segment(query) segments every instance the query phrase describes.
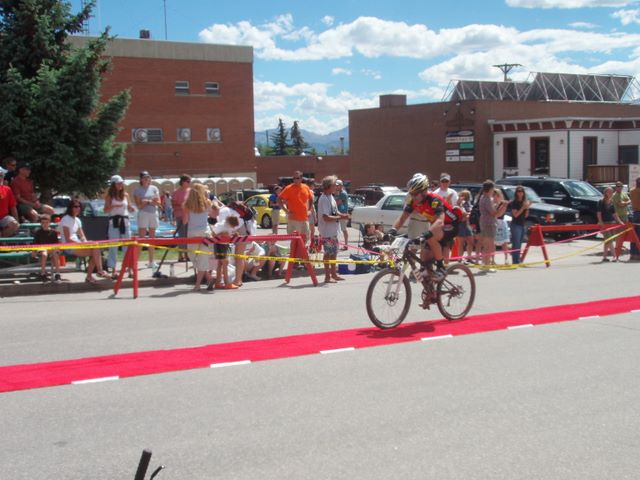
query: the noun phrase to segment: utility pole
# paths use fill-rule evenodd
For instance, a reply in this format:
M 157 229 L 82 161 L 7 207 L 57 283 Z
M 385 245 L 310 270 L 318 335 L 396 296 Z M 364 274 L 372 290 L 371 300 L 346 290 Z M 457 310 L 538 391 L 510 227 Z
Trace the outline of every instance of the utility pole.
M 166 4 L 166 0 L 163 0 L 164 16 L 164 24 L 165 36 L 165 40 L 169 39 L 168 38 L 167 31 L 167 15 Z
M 505 64 L 494 65 L 492 66 L 498 68 L 503 72 L 504 78 L 504 82 L 507 82 L 511 80 L 508 78 L 508 74 L 513 68 L 523 66 L 520 64 L 509 64 L 505 63 Z

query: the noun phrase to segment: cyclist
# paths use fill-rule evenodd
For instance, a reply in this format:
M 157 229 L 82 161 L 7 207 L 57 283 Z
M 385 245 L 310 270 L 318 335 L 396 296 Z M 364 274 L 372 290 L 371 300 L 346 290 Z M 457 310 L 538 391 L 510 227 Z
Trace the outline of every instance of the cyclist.
M 446 271 L 444 266 L 443 245 L 450 245 L 457 234 L 459 223 L 463 218 L 464 214 L 459 207 L 454 207 L 441 197 L 429 191 L 430 184 L 427 175 L 416 173 L 407 184 L 408 196 L 402 213 L 389 231 L 389 235 L 395 235 L 398 229 L 402 227 L 407 219 L 413 214 L 418 214 L 426 219 L 426 231 L 420 236 L 428 243 L 436 263 L 436 278 L 444 278 Z M 429 254 L 424 248 L 421 253 L 421 262 L 428 260 Z

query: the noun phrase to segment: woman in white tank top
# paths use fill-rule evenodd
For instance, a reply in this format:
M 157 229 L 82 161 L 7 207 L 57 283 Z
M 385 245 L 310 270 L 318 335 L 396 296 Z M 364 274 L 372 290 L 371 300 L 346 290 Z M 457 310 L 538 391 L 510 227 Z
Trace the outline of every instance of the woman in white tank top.
M 124 188 L 124 182 L 121 176 L 115 174 L 111 179 L 110 187 L 105 198 L 105 202 L 104 211 L 109 215 L 108 240 L 127 239 L 131 237 L 128 214 L 134 212 L 135 208 L 130 204 L 128 195 Z M 116 265 L 117 261 L 117 247 L 110 247 L 108 252 L 107 263 L 108 268 L 111 272 L 114 279 L 117 277 Z M 123 250 L 126 252 L 126 246 Z

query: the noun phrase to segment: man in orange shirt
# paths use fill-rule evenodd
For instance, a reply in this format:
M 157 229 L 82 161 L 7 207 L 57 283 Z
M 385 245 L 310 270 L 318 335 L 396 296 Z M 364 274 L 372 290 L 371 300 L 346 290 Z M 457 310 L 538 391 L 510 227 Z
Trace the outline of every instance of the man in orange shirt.
M 278 202 L 287 214 L 287 233 L 297 232 L 303 235 L 305 244 L 309 234 L 309 212 L 314 210 L 313 199 L 314 201 L 314 194 L 310 187 L 303 182 L 303 176 L 301 171 L 295 171 L 293 177 L 293 183 L 286 186 L 282 191 L 279 196 Z

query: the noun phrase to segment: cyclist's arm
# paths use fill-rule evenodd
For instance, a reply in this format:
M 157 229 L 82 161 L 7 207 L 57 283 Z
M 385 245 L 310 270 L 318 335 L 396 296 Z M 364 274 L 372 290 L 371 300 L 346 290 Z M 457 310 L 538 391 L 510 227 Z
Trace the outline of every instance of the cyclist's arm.
M 406 211 L 403 211 L 396 221 L 392 226 L 393 229 L 398 230 L 401 228 L 409 217 L 411 213 Z

